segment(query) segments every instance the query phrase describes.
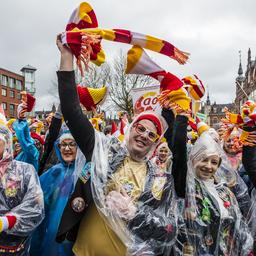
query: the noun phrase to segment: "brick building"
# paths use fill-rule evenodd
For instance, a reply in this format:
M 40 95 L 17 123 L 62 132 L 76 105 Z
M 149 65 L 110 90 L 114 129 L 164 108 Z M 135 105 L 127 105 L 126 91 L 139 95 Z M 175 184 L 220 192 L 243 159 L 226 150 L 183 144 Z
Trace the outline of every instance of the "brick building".
M 216 129 L 220 128 L 219 127 L 219 123 L 221 122 L 221 119 L 225 117 L 224 108 L 226 107 L 232 112 L 234 112 L 236 108 L 234 103 L 218 104 L 215 102 L 212 104 L 211 104 L 209 96 L 209 94 L 208 93 L 206 102 L 204 103 L 202 107 L 201 112 L 207 115 L 207 123 L 212 127 Z
M 25 80 L 24 76 L 18 74 L 4 69 L 0 67 L 0 103 L 1 103 L 4 110 L 7 118 L 16 118 L 17 116 L 17 107 L 20 102 L 21 97 L 20 92 L 25 90 Z
M 253 61 L 251 55 L 251 51 L 249 48 L 248 52 L 247 63 L 247 67 L 245 73 L 245 75 L 243 75 L 243 71 L 241 61 L 241 55 L 240 58 L 240 62 L 238 72 L 238 76 L 236 79 L 236 95 L 235 102 L 238 111 L 244 102 L 248 99 L 250 99 L 256 101 L 256 56 Z

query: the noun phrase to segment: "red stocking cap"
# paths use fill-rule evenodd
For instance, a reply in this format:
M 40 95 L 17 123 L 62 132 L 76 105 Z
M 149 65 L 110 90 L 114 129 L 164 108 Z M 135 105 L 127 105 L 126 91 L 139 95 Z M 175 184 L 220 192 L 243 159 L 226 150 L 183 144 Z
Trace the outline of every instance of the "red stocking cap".
M 27 104 L 27 110 L 25 111 L 30 112 L 31 112 L 35 104 L 36 99 L 32 95 L 27 92 L 23 91 L 22 93 L 21 91 L 22 98 Z
M 111 130 L 111 135 L 115 133 L 118 129 L 116 124 L 115 121 L 112 121 Z
M 189 95 L 190 97 L 195 100 L 199 100 L 204 96 L 205 92 L 205 88 L 202 82 L 198 77 L 198 76 L 194 74 L 194 75 L 184 77 L 182 80 L 184 83 L 186 88 L 186 84 L 188 86 L 187 91 L 188 89 Z
M 45 142 L 44 141 L 42 137 L 38 134 L 34 132 L 31 132 L 31 136 L 32 138 L 38 140 L 43 146 Z
M 94 11 L 90 4 L 84 2 L 80 4 L 79 7 L 74 10 L 72 14 L 66 27 L 66 31 L 69 31 L 75 28 L 81 29 L 90 28 L 94 28 L 98 27 L 98 24 L 96 16 Z
M 87 110 L 88 111 L 92 110 L 92 108 L 96 108 L 97 105 L 103 102 L 106 96 L 107 92 L 107 87 L 104 86 L 100 88 L 93 88 L 85 87 L 78 85 L 77 88 L 79 99 L 81 103 Z
M 136 123 L 140 121 L 141 120 L 145 120 L 145 119 L 150 121 L 153 122 L 157 130 L 157 134 L 160 136 L 162 135 L 163 131 L 160 119 L 155 115 L 150 113 L 146 113 L 148 114 L 141 114 L 136 121 Z

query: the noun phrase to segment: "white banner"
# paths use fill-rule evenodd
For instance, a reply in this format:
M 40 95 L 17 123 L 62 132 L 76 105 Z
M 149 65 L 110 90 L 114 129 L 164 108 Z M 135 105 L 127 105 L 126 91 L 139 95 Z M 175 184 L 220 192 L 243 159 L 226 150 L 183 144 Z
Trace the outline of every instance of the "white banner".
M 131 90 L 132 99 L 133 103 L 134 114 L 136 115 L 144 111 L 151 110 L 149 111 L 154 111 L 158 113 L 161 113 L 161 108 L 158 102 L 157 96 L 159 95 L 160 89 L 159 85 L 155 85 L 157 86 L 152 86 L 140 88 L 136 88 Z

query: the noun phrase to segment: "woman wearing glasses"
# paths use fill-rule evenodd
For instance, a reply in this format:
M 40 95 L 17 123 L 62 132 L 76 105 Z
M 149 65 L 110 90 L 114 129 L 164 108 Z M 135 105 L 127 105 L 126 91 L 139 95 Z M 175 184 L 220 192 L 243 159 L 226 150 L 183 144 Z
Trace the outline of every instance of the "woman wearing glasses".
M 89 255 L 120 256 L 128 254 L 133 255 L 169 255 L 170 249 L 174 243 L 177 235 L 176 195 L 184 197 L 186 169 L 186 139 L 187 117 L 183 115 L 177 115 L 172 133 L 175 137 L 171 139 L 170 126 L 166 134 L 174 155 L 172 169 L 165 172 L 158 172 L 157 168 L 149 159 L 167 128 L 166 123 L 162 117 L 150 112 L 144 112 L 135 118 L 127 132 L 123 144 L 114 137 L 108 138 L 102 133 L 95 131 L 86 116 L 84 116 L 80 107 L 75 84 L 75 74 L 73 70 L 73 57 L 69 50 L 57 39 L 57 44 L 61 53 L 61 63 L 58 75 L 59 92 L 63 115 L 68 126 L 87 162 L 91 161 L 94 166 L 90 180 L 79 178 L 74 192 L 70 200 L 79 195 L 86 202 L 86 206 L 80 216 L 74 214 L 72 219 L 70 203 L 68 203 L 61 222 L 57 239 L 60 240 L 64 237 L 71 237 L 75 226 L 81 218 L 77 239 L 73 248 L 74 255 L 83 256 Z M 169 126 L 173 124 L 173 116 L 171 111 L 165 111 L 165 118 L 170 119 Z
M 55 148 L 56 154 L 59 160 L 59 163 L 53 166 L 40 177 L 41 186 L 44 194 L 45 214 L 45 218 L 34 234 L 31 247 L 31 255 L 40 256 L 48 255 L 49 256 L 68 255 L 73 255 L 72 250 L 73 242 L 65 241 L 61 244 L 57 243 L 55 239 L 62 214 L 70 196 L 72 194 L 77 177 L 75 162 L 77 151 L 77 144 L 69 131 L 65 131 L 55 143 Z M 76 203 L 77 210 L 83 206 L 79 200 Z

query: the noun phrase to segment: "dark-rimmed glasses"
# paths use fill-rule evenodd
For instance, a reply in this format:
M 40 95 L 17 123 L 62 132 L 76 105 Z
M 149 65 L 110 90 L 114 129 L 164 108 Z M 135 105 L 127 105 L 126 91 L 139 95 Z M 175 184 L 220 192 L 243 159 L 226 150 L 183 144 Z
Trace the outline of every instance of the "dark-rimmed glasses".
M 77 146 L 76 142 L 72 142 L 68 143 L 63 142 L 59 144 L 59 148 L 62 149 L 66 149 L 67 146 L 69 149 L 73 149 L 77 147 Z

